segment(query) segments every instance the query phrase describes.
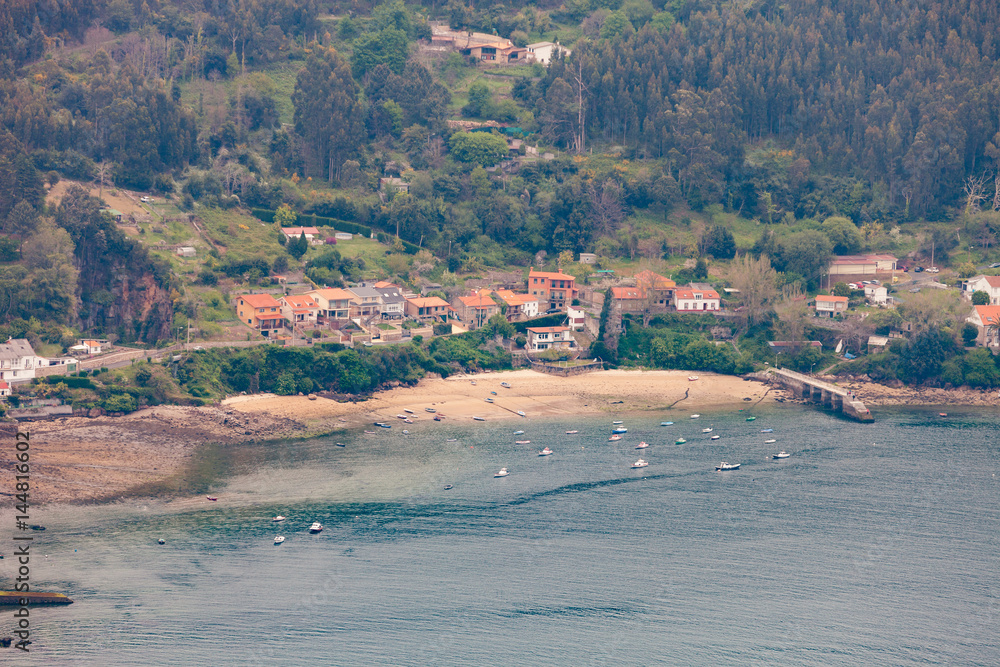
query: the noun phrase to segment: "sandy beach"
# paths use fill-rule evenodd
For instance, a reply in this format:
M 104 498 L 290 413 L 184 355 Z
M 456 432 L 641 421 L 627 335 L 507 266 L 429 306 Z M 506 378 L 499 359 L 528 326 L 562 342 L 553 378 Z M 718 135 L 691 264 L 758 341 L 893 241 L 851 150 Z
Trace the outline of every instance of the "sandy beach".
M 783 390 L 738 377 L 683 371 L 610 370 L 565 378 L 524 370 L 424 379 L 415 386 L 393 388 L 354 402 L 321 396 L 277 396 L 269 394 L 231 397 L 215 407 L 156 406 L 121 417 L 77 417 L 20 424 L 31 434 L 32 502 L 85 502 L 108 501 L 143 493 L 156 483 L 175 482 L 174 487 L 183 488 L 200 447 L 206 443 L 231 444 L 311 436 L 367 426 L 376 421 L 399 423 L 396 415 L 409 415 L 415 422 L 432 420 L 431 408 L 447 422 L 474 423 L 473 416 L 487 421 L 520 419 L 519 411 L 531 417 L 632 413 L 642 411 L 683 414 L 715 407 L 756 405 L 790 398 Z M 965 389 L 953 390 L 895 388 L 859 380 L 839 379 L 838 384 L 853 391 L 869 405 L 954 405 L 993 406 L 998 404 L 996 392 Z M 4 448 L 0 457 L 8 471 L 13 467 L 14 448 Z M 10 495 L 7 484 L 0 486 L 0 495 Z

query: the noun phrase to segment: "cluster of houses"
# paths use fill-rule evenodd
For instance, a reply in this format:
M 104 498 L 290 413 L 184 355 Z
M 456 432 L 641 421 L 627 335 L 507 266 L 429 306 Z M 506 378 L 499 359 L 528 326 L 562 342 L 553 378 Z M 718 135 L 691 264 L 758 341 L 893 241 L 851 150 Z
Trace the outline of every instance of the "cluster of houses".
M 571 51 L 557 42 L 540 42 L 519 47 L 508 39 L 502 39 L 496 35 L 469 31 L 453 30 L 447 25 L 431 23 L 432 34 L 430 46 L 442 50 L 449 50 L 490 65 L 512 65 L 538 62 L 546 66 L 561 54 L 565 58 Z
M 720 294 L 708 285 L 695 283 L 678 287 L 673 280 L 649 270 L 643 270 L 634 276 L 635 285 L 620 286 L 611 288 L 613 303 L 616 310 L 622 313 L 657 312 L 673 311 L 690 313 L 695 312 L 718 312 L 722 310 Z

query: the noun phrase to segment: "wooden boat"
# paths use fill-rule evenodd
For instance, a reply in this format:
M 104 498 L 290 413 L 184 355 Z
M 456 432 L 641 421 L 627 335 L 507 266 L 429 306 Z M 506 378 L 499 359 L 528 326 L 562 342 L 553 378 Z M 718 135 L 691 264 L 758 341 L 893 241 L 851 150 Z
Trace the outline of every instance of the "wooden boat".
M 22 600 L 31 605 L 49 605 L 72 604 L 75 602 L 64 594 L 51 592 L 28 592 L 0 591 L 0 605 L 5 606 L 22 606 Z

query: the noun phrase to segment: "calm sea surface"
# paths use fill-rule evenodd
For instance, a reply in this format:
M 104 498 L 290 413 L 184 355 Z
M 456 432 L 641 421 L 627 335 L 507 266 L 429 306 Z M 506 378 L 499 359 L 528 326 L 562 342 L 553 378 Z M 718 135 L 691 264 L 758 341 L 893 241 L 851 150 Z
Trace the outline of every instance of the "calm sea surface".
M 800 406 L 782 406 L 747 422 L 742 411 L 619 416 L 630 430 L 621 442 L 608 442 L 613 417 L 473 423 L 417 423 L 403 436 L 400 422 L 371 436 L 358 432 L 284 445 L 250 446 L 231 452 L 218 503 L 128 503 L 99 507 L 53 507 L 34 517 L 49 528 L 36 541 L 30 575 L 40 590 L 64 591 L 77 601 L 67 608 L 31 609 L 32 653 L 0 652 L 0 663 L 35 665 L 644 665 L 999 665 L 1000 647 L 1000 431 L 995 412 L 878 411 L 876 425 L 858 425 Z M 13 546 L 5 546 L 0 571 L 6 588 L 14 571 Z M 15 624 L 11 610 L 0 610 L 0 634 L 9 634 Z M 11 545 L 12 510 L 2 508 L 4 544 Z M 738 472 L 714 472 L 721 460 L 743 463 Z M 326 526 L 320 535 L 309 535 L 306 528 L 316 519 Z M 700 429 L 711 426 L 722 439 L 712 442 Z M 289 517 L 279 528 L 269 521 L 276 513 Z M 651 466 L 630 471 L 640 454 Z M 792 455 L 782 462 L 770 459 L 780 449 Z M 536 455 L 546 444 L 556 452 L 549 458 Z M 504 465 L 511 471 L 505 479 L 492 477 Z M 271 544 L 277 533 L 288 537 L 281 547 Z

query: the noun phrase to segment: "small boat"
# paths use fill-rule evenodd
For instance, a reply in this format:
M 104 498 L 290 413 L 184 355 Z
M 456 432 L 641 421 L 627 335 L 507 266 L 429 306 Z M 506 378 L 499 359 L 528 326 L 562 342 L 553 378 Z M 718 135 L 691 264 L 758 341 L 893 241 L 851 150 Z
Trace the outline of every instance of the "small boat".
M 747 422 L 751 422 L 756 420 L 756 417 L 747 417 L 746 420 Z
M 272 522 L 281 522 L 286 520 L 286 517 L 281 515 L 276 515 L 272 520 Z
M 699 379 L 698 376 L 689 376 L 688 379 L 690 381 L 696 381 Z
M 435 415 L 433 418 L 434 421 L 442 421 L 442 416 L 440 415 Z
M 490 403 L 494 403 L 494 399 L 490 398 L 486 398 L 485 401 L 485 402 Z
M 347 446 L 344 443 L 338 442 L 336 443 L 335 443 L 337 447 L 341 447 L 342 448 Z
M 649 447 L 649 444 L 643 441 L 642 441 L 634 448 L 639 449 L 644 449 Z
M 716 467 L 716 471 L 727 471 L 738 470 L 741 464 L 732 464 L 723 461 Z
M 445 441 L 447 442 L 455 442 L 458 440 L 455 438 L 450 438 Z
M 683 438 L 678 438 L 675 442 L 676 446 L 677 445 L 685 444 L 687 441 Z
M 502 382 L 500 386 L 506 388 L 510 388 L 511 386 L 510 384 L 506 382 Z
M 283 536 L 276 536 L 274 539 L 274 543 L 275 545 L 279 545 L 283 543 L 284 542 L 286 538 Z
M 411 418 L 407 418 L 403 420 L 404 423 L 409 424 L 413 424 L 414 422 Z
M 700 414 L 692 414 L 690 418 L 692 419 L 696 419 L 700 418 Z
M 342 417 L 341 417 L 337 419 L 341 422 L 346 422 L 347 420 L 346 418 Z
M 527 414 L 523 411 L 517 411 L 517 414 L 522 417 L 525 417 L 526 415 Z
M 549 456 L 553 454 L 553 450 L 546 446 L 543 450 L 540 451 L 538 455 L 541 456 Z
M 577 434 L 580 432 L 577 430 L 569 430 L 564 433 L 568 434 Z
M 720 436 L 718 435 L 714 435 L 709 439 L 713 440 L 717 440 L 720 439 Z
M 164 539 L 161 538 L 157 540 L 158 544 L 162 545 L 166 543 Z
M 479 421 L 486 421 L 485 418 L 477 416 L 474 416 L 473 419 Z
M 428 407 L 424 409 L 426 410 L 425 411 L 429 413 L 436 413 L 436 409 Z
M 672 425 L 675 423 L 672 421 L 663 421 L 665 422 L 661 422 L 660 426 L 667 426 Z
M 322 531 L 324 527 L 321 523 L 317 521 L 312 524 L 309 529 L 309 532 L 314 534 Z
M 453 485 L 449 484 L 444 486 L 444 490 L 449 490 L 453 489 Z
M 773 454 L 773 459 L 782 459 L 789 458 L 790 456 L 787 452 L 783 451 L 782 451 L 774 455 Z
M 532 442 L 529 440 L 519 440 L 515 441 L 515 444 L 529 444 Z
M 477 385 L 477 381 L 475 380 L 471 380 L 471 384 L 473 385 Z
M 619 427 L 612 430 L 612 433 L 617 434 L 623 434 L 627 433 L 628 429 L 624 427 Z
M 207 500 L 212 501 L 214 501 L 213 502 L 218 500 L 218 498 L 213 496 L 206 496 Z M 36 529 L 33 525 L 32 528 L 32 529 Z M 41 529 L 44 530 L 44 528 Z
M 374 425 L 385 429 L 391 428 L 391 425 L 386 424 L 382 422 L 374 422 Z
M 403 431 L 402 429 L 402 434 L 407 435 L 409 434 L 409 431 L 405 429 Z
M 515 435 L 522 435 L 526 432 L 522 430 L 517 430 L 512 434 Z
M 614 434 L 609 437 L 609 441 L 617 441 L 622 439 L 622 435 Z
M 510 474 L 509 473 L 506 467 L 502 468 L 501 468 L 499 472 L 494 475 L 494 478 L 498 478 L 507 476 Z
M 705 433 L 711 433 L 713 430 L 712 426 L 708 428 L 706 428 L 702 429 L 702 432 Z
M 776 442 L 776 439 L 767 439 L 769 440 L 765 440 L 764 444 L 771 444 Z
M 497 392 L 493 391 L 489 392 L 493 395 L 497 395 Z
M 410 409 L 405 409 L 404 407 L 404 411 L 405 413 L 414 414 L 414 411 Z
M 940 415 L 938 416 L 943 417 L 947 417 L 948 415 L 948 414 L 943 412 L 938 414 Z
M 763 429 L 762 428 L 761 433 L 769 433 L 773 432 L 773 428 L 768 428 L 767 429 Z
M 648 467 L 649 463 L 641 458 L 632 464 L 631 468 L 634 469 Z
M 612 424 L 615 425 L 622 425 L 623 423 L 624 422 L 620 420 L 618 421 L 613 421 Z
M 395 416 L 399 419 L 403 419 L 403 420 L 407 419 L 407 416 L 404 414 L 398 414 Z
M 369 430 L 365 430 L 364 433 L 367 434 L 374 434 L 377 432 Z

